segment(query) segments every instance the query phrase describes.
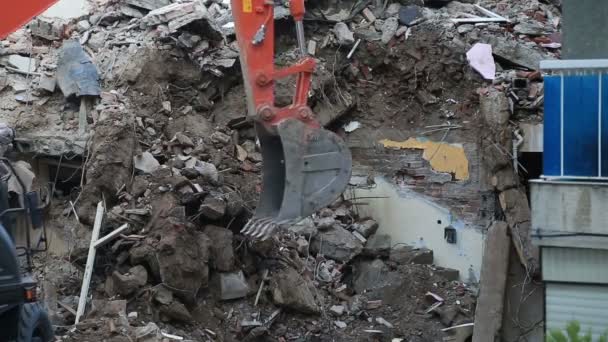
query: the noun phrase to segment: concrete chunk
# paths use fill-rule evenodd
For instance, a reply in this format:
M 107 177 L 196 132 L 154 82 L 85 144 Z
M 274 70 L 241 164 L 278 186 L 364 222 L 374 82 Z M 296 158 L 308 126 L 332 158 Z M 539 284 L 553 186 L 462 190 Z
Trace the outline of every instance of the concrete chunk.
M 377 222 L 376 221 L 371 219 L 367 219 L 354 225 L 354 229 L 357 231 L 366 238 L 368 238 L 372 235 L 375 234 L 379 226 Z
M 161 341 L 162 337 L 160 329 L 155 323 L 151 322 L 145 326 L 136 328 L 134 332 L 135 336 L 135 340 L 138 342 L 152 342 Z
M 338 44 L 341 45 L 348 46 L 354 44 L 355 41 L 353 32 L 351 31 L 346 23 L 340 22 L 339 21 L 334 27 L 333 31 L 336 37 Z
M 133 162 L 134 160 L 134 166 L 136 169 L 149 174 L 154 172 L 160 167 L 160 163 L 154 157 L 150 152 L 144 152 L 139 156 L 135 156 Z
M 125 274 L 122 274 L 116 271 L 112 274 L 112 278 L 115 292 L 124 296 L 130 295 L 146 284 L 148 279 L 148 274 L 146 269 L 143 266 L 139 265 L 129 269 L 129 272 Z
M 366 243 L 362 254 L 367 256 L 376 257 L 389 257 L 391 249 L 391 236 L 386 234 L 374 234 Z
M 49 40 L 57 40 L 61 39 L 63 34 L 64 30 L 65 23 L 61 20 L 54 18 L 53 19 L 40 16 L 35 19 L 29 24 L 29 28 L 31 29 L 32 35 L 43 38 Z
M 221 218 L 225 215 L 226 209 L 226 205 L 225 201 L 220 198 L 216 198 L 208 196 L 203 202 L 200 207 L 200 212 L 202 216 L 210 220 L 217 220 Z
M 306 314 L 319 314 L 320 310 L 310 289 L 312 285 L 310 281 L 302 277 L 297 271 L 290 267 L 281 270 L 271 278 L 271 284 L 273 300 L 277 305 Z
M 241 298 L 245 297 L 249 292 L 249 287 L 244 275 L 242 271 L 227 273 L 222 273 L 219 275 L 220 279 L 220 296 L 222 300 L 229 300 Z
M 40 77 L 38 89 L 44 90 L 50 93 L 54 93 L 56 86 L 56 81 L 55 77 L 51 77 L 44 74 Z
M 355 266 L 353 284 L 353 288 L 357 293 L 361 294 L 368 290 L 376 289 L 388 285 L 388 275 L 389 269 L 380 259 L 376 259 L 372 261 L 365 260 L 358 262 Z
M 331 229 L 324 232 L 320 232 L 312 239 L 311 250 L 315 253 L 320 253 L 333 260 L 347 262 L 359 254 L 360 254 L 363 248 L 362 243 L 354 236 L 350 232 L 339 226 L 335 226 Z
M 381 29 L 382 33 L 381 40 L 384 44 L 387 44 L 395 35 L 399 27 L 399 21 L 396 17 L 393 17 L 386 19 L 383 24 Z
M 204 233 L 208 236 L 211 242 L 210 251 L 211 251 L 210 260 L 214 268 L 219 271 L 229 272 L 234 270 L 236 261 L 232 244 L 233 238 L 233 233 L 228 229 L 210 225 L 205 227 Z

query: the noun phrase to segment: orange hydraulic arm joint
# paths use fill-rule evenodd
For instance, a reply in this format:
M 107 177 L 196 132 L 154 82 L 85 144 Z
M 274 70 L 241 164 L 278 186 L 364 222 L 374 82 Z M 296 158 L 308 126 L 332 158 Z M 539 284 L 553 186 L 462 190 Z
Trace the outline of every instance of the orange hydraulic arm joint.
M 295 23 L 299 51 L 301 56 L 298 62 L 288 67 L 276 70 L 274 64 L 274 2 L 267 0 L 231 0 L 247 99 L 249 116 L 253 117 L 263 159 L 262 168 L 262 193 L 254 215 L 241 231 L 244 235 L 257 239 L 267 239 L 277 228 L 297 221 L 332 203 L 346 188 L 350 179 L 352 167 L 352 156 L 344 140 L 332 132 L 322 128 L 307 103 L 312 75 L 315 68 L 315 60 L 307 55 L 303 28 L 304 0 L 290 0 L 290 7 Z M 297 81 L 292 103 L 285 107 L 279 108 L 275 106 L 274 92 L 276 80 L 295 75 Z
M 248 99 L 248 111 L 250 116 L 254 116 L 263 125 L 269 128 L 288 118 L 295 118 L 313 127 L 320 127 L 307 103 L 307 99 L 311 83 L 311 77 L 316 65 L 315 60 L 307 55 L 304 33 L 303 20 L 305 12 L 304 0 L 290 0 L 290 10 L 296 24 L 298 46 L 302 57 L 296 64 L 285 68 L 276 70 L 274 64 L 274 3 L 270 0 L 231 0 L 236 32 L 240 49 L 242 70 Z M 297 74 L 297 82 L 294 97 L 291 105 L 283 108 L 274 107 L 274 81 Z
M 58 0 L 20 0 L 18 1 L 5 1 L 3 8 L 0 11 L 0 39 L 4 39 L 11 33 L 15 31 L 25 24 L 34 17 L 42 13 Z

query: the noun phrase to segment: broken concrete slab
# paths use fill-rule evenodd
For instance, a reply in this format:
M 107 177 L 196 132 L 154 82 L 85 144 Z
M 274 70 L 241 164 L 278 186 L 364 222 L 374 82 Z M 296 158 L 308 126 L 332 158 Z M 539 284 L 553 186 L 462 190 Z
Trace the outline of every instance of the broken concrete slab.
M 533 70 L 540 70 L 540 61 L 543 60 L 554 59 L 551 55 L 541 52 L 530 46 L 521 43 L 517 41 L 509 40 L 505 37 L 493 36 L 486 36 L 481 39 L 482 42 L 492 45 L 493 53 L 500 63 L 510 63 L 524 67 Z
M 125 0 L 124 2 L 127 4 L 152 11 L 162 7 L 167 6 L 171 4 L 171 0 Z
M 143 18 L 144 14 L 139 10 L 130 6 L 126 5 L 122 5 L 119 7 L 119 11 L 123 14 L 128 17 L 137 18 Z
M 213 20 L 207 20 L 209 17 L 207 8 L 199 1 L 193 1 L 195 2 L 181 3 L 175 3 L 153 10 L 141 19 L 143 25 L 148 27 L 163 24 L 167 24 L 170 33 L 174 33 L 181 28 L 196 21 L 205 20 L 208 31 L 207 33 L 214 39 L 220 39 L 222 36 L 222 32 L 221 28 L 217 26 Z
M 37 71 L 37 60 L 33 58 L 25 57 L 18 55 L 9 55 L 7 61 L 8 65 L 24 73 L 31 73 Z
M 311 246 L 312 253 L 321 254 L 331 259 L 338 261 L 348 262 L 355 256 L 360 254 L 363 248 L 361 241 L 360 241 L 348 231 L 343 228 L 335 225 L 332 229 L 324 232 L 320 232 L 312 239 Z
M 544 25 L 536 21 L 524 21 L 519 23 L 513 27 L 513 31 L 518 34 L 533 36 L 539 36 L 547 34 L 547 30 Z
M 476 306 L 475 319 L 476 329 L 474 329 L 473 342 L 479 342 L 491 340 L 498 336 L 502 326 L 505 293 L 509 268 L 510 239 L 508 235 L 508 226 L 505 222 L 497 221 L 488 230 L 488 234 L 486 238 L 481 273 L 480 291 Z
M 400 264 L 407 264 L 412 263 L 416 264 L 429 265 L 433 264 L 434 260 L 433 251 L 429 249 L 421 248 L 423 249 L 417 249 L 410 246 L 402 245 L 398 245 L 392 249 L 390 253 L 389 260 L 396 262 Z
M 52 18 L 41 16 L 39 16 L 30 22 L 29 27 L 32 33 L 32 35 L 38 37 L 53 41 L 54 40 L 58 40 L 62 38 L 64 32 L 65 24 L 63 20 L 56 18 Z
M 233 233 L 228 229 L 211 225 L 205 227 L 204 233 L 209 237 L 211 243 L 210 256 L 210 261 L 214 269 L 224 272 L 229 272 L 234 270 L 235 268 L 236 261 L 232 244 L 233 240 Z
M 160 162 L 149 152 L 143 152 L 141 155 L 133 157 L 133 164 L 135 169 L 147 174 L 151 174 L 160 168 Z
M 250 289 L 246 279 L 242 271 L 236 271 L 238 272 L 224 273 L 219 273 L 220 291 L 220 296 L 222 300 L 230 300 L 234 299 L 243 298 L 249 293 Z
M 459 271 L 455 269 L 447 268 L 436 268 L 435 273 L 441 277 L 445 278 L 448 281 L 455 281 L 459 280 Z
M 319 314 L 321 311 L 310 289 L 313 286 L 310 280 L 303 278 L 294 268 L 288 267 L 274 273 L 271 278 L 271 285 L 272 297 L 275 304 L 282 307 L 306 314 Z

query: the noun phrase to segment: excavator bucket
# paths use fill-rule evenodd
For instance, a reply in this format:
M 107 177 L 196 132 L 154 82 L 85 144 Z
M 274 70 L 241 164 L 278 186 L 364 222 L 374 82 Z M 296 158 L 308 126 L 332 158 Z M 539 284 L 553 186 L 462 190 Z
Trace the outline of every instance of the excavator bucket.
M 21 0 L 19 1 L 11 1 L 10 4 L 6 2 L 3 9 L 0 12 L 0 40 L 3 39 L 11 33 L 26 23 L 34 17 L 42 13 L 58 0 Z
M 332 203 L 340 196 L 347 186 L 351 176 L 352 160 L 351 153 L 343 140 L 332 132 L 321 128 L 314 128 L 296 119 L 287 119 L 272 128 L 277 131 L 269 132 L 265 125 L 255 124 L 260 143 L 263 160 L 263 188 L 258 206 L 253 219 L 243 228 L 242 233 L 256 239 L 266 239 L 281 225 L 293 223 Z

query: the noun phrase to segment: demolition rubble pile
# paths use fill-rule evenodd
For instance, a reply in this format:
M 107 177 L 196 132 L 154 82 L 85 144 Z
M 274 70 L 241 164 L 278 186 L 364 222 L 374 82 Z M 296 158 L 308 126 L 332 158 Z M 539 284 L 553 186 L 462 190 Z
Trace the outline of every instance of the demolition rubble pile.
M 401 339 L 409 341 L 441 340 L 444 328 L 472 321 L 475 306 L 474 293 L 461 283 L 457 271 L 433 266 L 432 251 L 414 249 L 385 235 L 374 220 L 358 216 L 356 198 L 340 200 L 310 218 L 282 230 L 275 238 L 260 242 L 245 241 L 238 233 L 253 213 L 259 192 L 261 157 L 251 122 L 244 117 L 246 109 L 230 8 L 227 1 L 96 0 L 91 14 L 70 21 L 40 17 L 0 44 L 0 118 L 13 125 L 20 134 L 61 134 L 84 137 L 88 142 L 83 158 L 83 187 L 55 202 L 56 221 L 70 221 L 76 236 L 70 260 L 61 259 L 41 264 L 40 276 L 46 290 L 56 293 L 48 308 L 58 326 L 71 326 L 78 301 L 81 273 L 89 242 L 85 237 L 94 221 L 96 204 L 103 199 L 107 212 L 102 235 L 126 223 L 129 230 L 99 251 L 92 287 L 92 299 L 84 320 L 76 326 L 57 331 L 64 341 L 98 340 L 101 335 L 108 341 L 213 340 L 302 340 L 312 335 L 341 341 Z M 358 127 L 418 129 L 437 124 L 452 126 L 476 120 L 479 107 L 491 129 L 480 135 L 493 149 L 497 143 L 508 151 L 511 139 L 509 119 L 537 122 L 542 116 L 542 83 L 538 61 L 559 57 L 559 11 L 552 5 L 529 1 L 485 1 L 480 6 L 452 1 L 341 1 L 331 7 L 309 0 L 308 52 L 320 59 L 309 101 L 323 124 L 330 125 L 346 137 Z M 525 224 L 525 209 L 518 209 L 521 195 L 507 156 L 486 159 L 510 225 Z M 85 63 L 97 67 L 84 82 L 73 78 L 83 76 L 61 66 L 69 65 L 68 46 L 81 45 Z M 278 65 L 297 60 L 294 37 L 278 29 Z M 277 104 L 289 103 L 293 83 L 278 83 Z M 275 16 L 278 25 L 290 26 L 287 8 L 277 4 Z M 518 247 L 523 261 L 532 258 L 522 245 Z M 73 92 L 65 84 L 87 84 Z

